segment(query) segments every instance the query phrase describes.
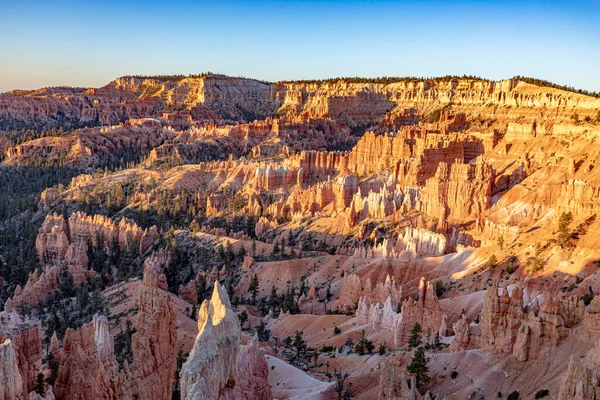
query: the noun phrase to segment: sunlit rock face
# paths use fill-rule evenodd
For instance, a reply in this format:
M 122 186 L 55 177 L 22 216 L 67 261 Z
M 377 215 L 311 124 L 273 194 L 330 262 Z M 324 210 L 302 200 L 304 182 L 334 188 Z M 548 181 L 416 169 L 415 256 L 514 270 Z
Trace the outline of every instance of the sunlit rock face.
M 240 345 L 241 335 L 241 328 L 237 317 L 232 308 L 227 294 L 224 288 L 216 280 L 210 301 L 204 301 L 198 313 L 198 322 L 199 332 L 192 350 L 180 373 L 180 382 L 182 398 L 191 400 L 218 399 L 228 387 L 234 388 L 236 380 L 236 360 Z
M 204 301 L 198 313 L 198 320 L 199 332 L 192 350 L 180 373 L 180 383 L 182 398 L 195 400 L 226 399 L 252 399 L 269 400 L 273 398 L 268 380 L 268 366 L 264 356 L 261 352 L 257 336 L 253 337 L 246 346 L 241 346 L 241 328 L 237 317 L 232 308 L 227 294 L 223 286 L 216 280 L 210 301 Z

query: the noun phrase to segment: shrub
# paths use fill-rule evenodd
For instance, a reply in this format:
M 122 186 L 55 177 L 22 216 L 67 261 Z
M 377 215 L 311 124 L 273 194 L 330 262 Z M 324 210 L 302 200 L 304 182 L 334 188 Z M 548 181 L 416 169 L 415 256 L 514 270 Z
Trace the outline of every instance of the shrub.
M 583 303 L 584 301 L 585 306 L 587 306 L 590 304 L 594 297 L 594 293 L 590 291 L 587 291 L 582 297 Z
M 514 391 L 508 395 L 507 400 L 518 400 L 520 396 L 519 392 L 518 391 Z
M 341 333 L 341 329 L 339 327 L 335 326 L 334 329 L 333 333 L 335 334 L 333 335 L 337 335 Z
M 458 372 L 454 370 L 454 371 L 451 372 L 451 379 L 456 379 L 458 375 Z
M 443 283 L 441 280 L 437 280 L 436 282 L 435 280 L 435 290 L 437 297 L 441 297 L 444 292 L 445 292 L 445 288 Z
M 511 274 L 515 272 L 519 267 L 518 258 L 515 256 L 513 255 L 509 257 L 508 264 L 506 268 L 506 272 L 509 274 Z
M 540 390 L 537 392 L 535 394 L 534 398 L 536 399 L 540 399 L 545 397 L 549 395 L 549 390 L 545 389 L 544 390 Z

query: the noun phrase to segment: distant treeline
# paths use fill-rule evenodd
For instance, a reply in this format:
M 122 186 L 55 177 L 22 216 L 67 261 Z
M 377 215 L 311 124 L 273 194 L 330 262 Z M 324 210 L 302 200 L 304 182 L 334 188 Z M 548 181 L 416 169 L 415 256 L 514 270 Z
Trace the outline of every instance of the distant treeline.
M 234 77 L 221 74 L 213 73 L 209 71 L 198 74 L 193 74 L 185 75 L 181 74 L 167 75 L 126 75 L 121 78 L 151 79 L 163 82 L 171 81 L 178 82 L 184 79 L 191 78 L 203 78 L 211 76 L 216 77 L 227 78 L 231 78 L 246 79 L 266 84 L 272 84 L 272 82 L 252 78 L 248 78 L 241 76 Z
M 4 94 L 19 96 L 28 96 L 46 90 L 55 90 L 63 92 L 66 92 L 74 94 L 78 94 L 84 92 L 89 88 L 80 87 L 62 86 L 49 86 L 37 89 L 17 89 L 6 92 Z
M 280 84 L 290 83 L 311 84 L 320 84 L 344 82 L 344 83 L 365 84 L 390 84 L 398 82 L 410 82 L 414 83 L 421 82 L 431 83 L 443 81 L 448 81 L 456 79 L 465 79 L 489 82 L 492 80 L 472 75 L 447 75 L 436 77 L 416 77 L 412 76 L 400 77 L 378 77 L 374 78 L 358 77 L 348 77 L 321 79 L 279 81 Z M 598 98 L 600 97 L 600 92 L 593 92 L 564 85 L 559 85 L 546 80 L 528 77 L 516 76 L 511 79 L 515 79 L 542 87 L 549 87 L 571 92 Z
M 467 79 L 485 81 L 489 81 L 491 80 L 471 75 L 464 75 L 460 76 L 456 75 L 445 75 L 447 76 L 433 77 L 416 77 L 412 76 L 400 77 L 386 77 L 388 76 L 374 78 L 360 77 L 346 77 L 322 79 L 282 81 L 277 83 L 292 83 L 311 84 L 316 83 L 318 84 L 339 82 L 365 84 L 369 83 L 378 84 L 390 84 L 398 82 L 430 82 L 447 81 L 455 79 Z
M 576 89 L 570 86 L 563 85 L 559 85 L 546 80 L 528 77 L 516 76 L 513 79 L 517 79 L 527 83 L 543 87 L 548 87 L 557 89 L 576 93 L 597 98 L 600 98 L 600 92 L 593 92 L 581 89 Z

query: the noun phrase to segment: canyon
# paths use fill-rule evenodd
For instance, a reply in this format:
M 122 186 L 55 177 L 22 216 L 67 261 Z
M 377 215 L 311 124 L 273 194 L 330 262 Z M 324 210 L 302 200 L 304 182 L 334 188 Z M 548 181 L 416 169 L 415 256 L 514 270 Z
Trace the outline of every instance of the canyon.
M 600 176 L 594 164 L 600 155 L 600 98 L 518 78 L 496 81 L 465 77 L 269 82 L 211 74 L 191 76 L 121 77 L 100 88 L 49 88 L 0 94 L 0 170 L 17 180 L 33 171 L 34 196 L 10 199 L 19 211 L 0 221 L 0 230 L 7 239 L 0 244 L 0 399 L 336 399 L 345 394 L 361 399 L 422 399 L 503 398 L 515 392 L 529 399 L 546 390 L 555 398 L 589 400 L 600 398 L 598 351 L 600 347 L 600 247 L 597 243 Z

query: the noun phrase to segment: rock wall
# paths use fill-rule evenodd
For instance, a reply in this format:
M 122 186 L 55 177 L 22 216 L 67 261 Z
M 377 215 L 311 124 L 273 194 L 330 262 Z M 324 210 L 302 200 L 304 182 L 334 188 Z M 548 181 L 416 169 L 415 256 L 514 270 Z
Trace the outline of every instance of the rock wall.
M 440 163 L 437 168 L 436 176 L 426 181 L 422 194 L 421 211 L 440 220 L 440 228 L 445 229 L 447 219 L 450 223 L 472 219 L 482 216 L 491 205 L 493 171 L 491 167 L 485 163 L 467 164 L 454 164 Z
M 404 251 L 411 252 L 418 256 L 440 256 L 445 253 L 447 246 L 447 240 L 445 236 L 426 229 L 407 227 L 404 234 L 400 234 L 394 249 L 398 254 Z
M 69 264 L 87 267 L 87 246 L 90 241 L 95 245 L 97 240 L 101 238 L 106 246 L 112 245 L 113 241 L 117 241 L 122 249 L 129 247 L 132 243 L 137 243 L 141 254 L 146 252 L 158 238 L 158 231 L 156 226 L 143 230 L 134 222 L 123 218 L 118 225 L 108 218 L 101 215 L 89 216 L 81 212 L 70 214 L 68 226 L 62 216 L 55 214 L 47 215 L 36 238 L 36 250 L 40 262 L 51 263 L 65 261 Z

